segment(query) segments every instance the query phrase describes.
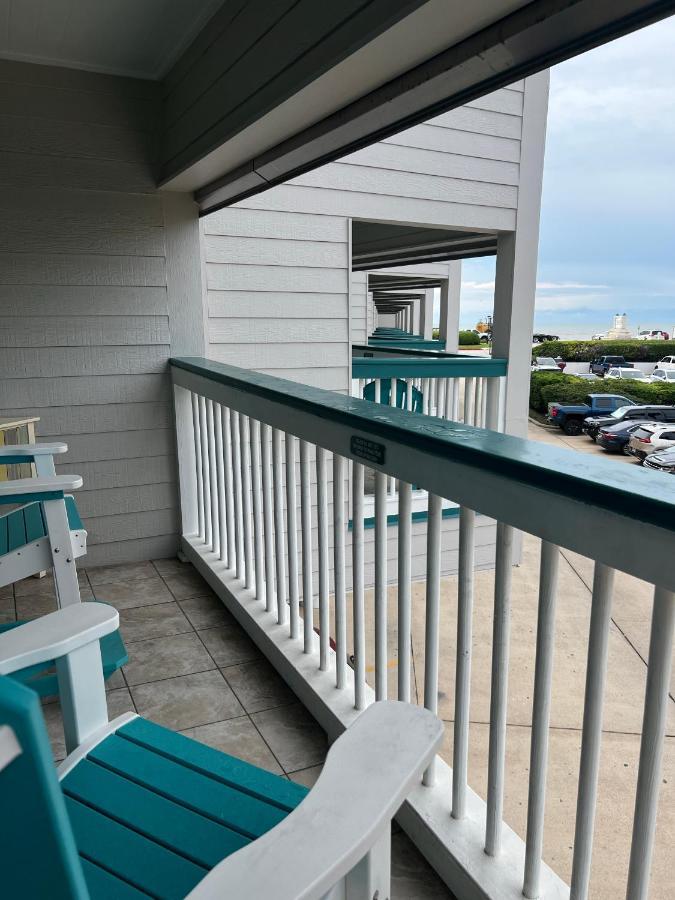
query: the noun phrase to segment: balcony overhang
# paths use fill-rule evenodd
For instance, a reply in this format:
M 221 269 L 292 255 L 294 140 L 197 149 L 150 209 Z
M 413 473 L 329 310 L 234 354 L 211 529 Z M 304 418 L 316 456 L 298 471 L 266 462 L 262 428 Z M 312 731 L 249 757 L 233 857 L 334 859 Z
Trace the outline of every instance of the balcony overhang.
M 158 185 L 167 190 L 193 192 L 203 214 L 278 184 L 616 37 L 675 12 L 675 0 L 531 0 L 484 0 L 479 4 L 450 4 L 445 0 L 355 0 L 323 5 L 309 0 L 200 0 L 153 4 L 129 4 L 127 0 L 112 0 L 105 4 L 53 0 L 35 12 L 33 6 L 10 0 L 9 27 L 0 34 L 0 58 L 98 71 L 161 83 Z M 144 87 L 138 82 L 126 85 L 123 92 L 128 97 Z
M 482 256 L 495 255 L 497 251 L 497 234 L 417 227 L 397 224 L 366 221 L 354 221 L 352 225 L 352 267 L 355 272 L 414 264 L 424 264 Z

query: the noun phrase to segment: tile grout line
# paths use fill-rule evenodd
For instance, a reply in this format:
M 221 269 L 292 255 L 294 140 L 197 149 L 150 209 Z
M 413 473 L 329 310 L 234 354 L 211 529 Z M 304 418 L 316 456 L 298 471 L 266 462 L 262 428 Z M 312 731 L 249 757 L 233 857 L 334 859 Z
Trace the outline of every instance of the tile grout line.
M 215 659 L 204 642 L 199 631 L 193 626 L 194 630 L 207 653 L 214 663 L 224 681 L 244 710 L 244 713 L 279 766 L 283 774 L 288 777 L 289 774 L 272 748 L 269 744 L 253 719 L 252 714 L 248 713 L 236 692 L 225 676 L 224 672 L 218 665 Z M 156 568 L 153 561 L 153 565 L 167 588 L 175 599 L 175 595 L 171 590 L 164 577 Z M 242 665 L 245 663 L 235 663 L 231 665 Z M 276 707 L 270 707 L 267 709 L 282 708 L 278 706 Z M 293 704 L 285 704 L 282 706 L 288 706 Z M 176 598 L 177 604 L 181 603 Z M 267 710 L 261 710 L 258 712 L 263 712 Z M 213 626 L 217 628 L 223 626 Z M 228 668 L 227 665 L 222 668 Z

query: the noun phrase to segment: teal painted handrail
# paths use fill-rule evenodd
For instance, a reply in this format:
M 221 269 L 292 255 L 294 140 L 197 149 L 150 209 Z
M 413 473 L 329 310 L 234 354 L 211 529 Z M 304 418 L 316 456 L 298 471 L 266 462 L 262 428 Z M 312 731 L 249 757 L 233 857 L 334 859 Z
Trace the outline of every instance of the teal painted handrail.
M 446 484 L 446 476 L 456 464 L 476 473 L 470 488 L 476 499 L 476 511 L 498 518 L 500 505 L 506 501 L 514 524 L 555 541 L 565 536 L 571 548 L 590 553 L 602 549 L 598 558 L 607 557 L 609 565 L 617 565 L 611 543 L 589 547 L 587 531 L 582 541 L 575 523 L 566 523 L 538 514 L 536 531 L 527 507 L 535 495 L 545 509 L 552 500 L 580 502 L 589 513 L 601 514 L 606 525 L 615 524 L 618 515 L 623 523 L 656 526 L 671 535 L 675 532 L 675 487 L 663 476 L 563 449 L 483 429 L 394 408 L 201 358 L 172 358 L 170 364 L 174 383 L 255 415 L 255 409 L 268 410 L 262 416 L 275 427 L 294 430 L 302 439 L 313 440 L 349 458 L 359 459 L 350 449 L 350 434 L 363 434 L 383 443 L 383 449 L 395 451 L 400 476 L 442 496 L 459 500 L 469 488 L 465 480 Z M 494 478 L 494 485 L 518 485 L 518 491 L 528 491 L 527 500 L 515 505 L 490 486 Z M 632 559 L 631 571 L 643 572 L 638 558 Z M 386 472 L 388 467 L 371 460 L 369 466 Z M 667 584 L 675 584 L 670 576 Z
M 417 358 L 403 357 L 352 357 L 352 378 L 366 379 L 371 378 L 417 378 L 501 377 L 507 375 L 507 360 L 487 358 L 455 356 L 451 357 L 421 357 Z
M 368 340 L 369 345 L 374 347 L 385 346 L 418 349 L 436 350 L 443 351 L 446 345 L 445 341 L 437 340 L 426 340 L 412 337 L 408 338 L 383 337 L 370 337 Z

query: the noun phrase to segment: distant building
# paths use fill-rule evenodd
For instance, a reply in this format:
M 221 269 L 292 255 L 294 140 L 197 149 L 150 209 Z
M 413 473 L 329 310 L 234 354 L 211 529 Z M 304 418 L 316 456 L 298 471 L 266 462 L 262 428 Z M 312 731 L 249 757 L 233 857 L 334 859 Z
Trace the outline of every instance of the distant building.
M 607 340 L 623 340 L 632 339 L 633 336 L 627 326 L 627 316 L 624 312 L 623 314 L 616 314 L 614 317 L 614 323 L 607 333 Z

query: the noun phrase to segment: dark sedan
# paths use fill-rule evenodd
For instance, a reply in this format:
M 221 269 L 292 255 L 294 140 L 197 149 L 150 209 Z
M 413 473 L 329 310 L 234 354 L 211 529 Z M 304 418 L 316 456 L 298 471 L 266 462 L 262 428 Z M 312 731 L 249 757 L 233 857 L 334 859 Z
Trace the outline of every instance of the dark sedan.
M 605 426 L 599 429 L 596 440 L 599 445 L 607 452 L 623 452 L 628 444 L 631 434 L 634 430 L 647 422 L 648 420 L 630 420 L 609 426 Z

